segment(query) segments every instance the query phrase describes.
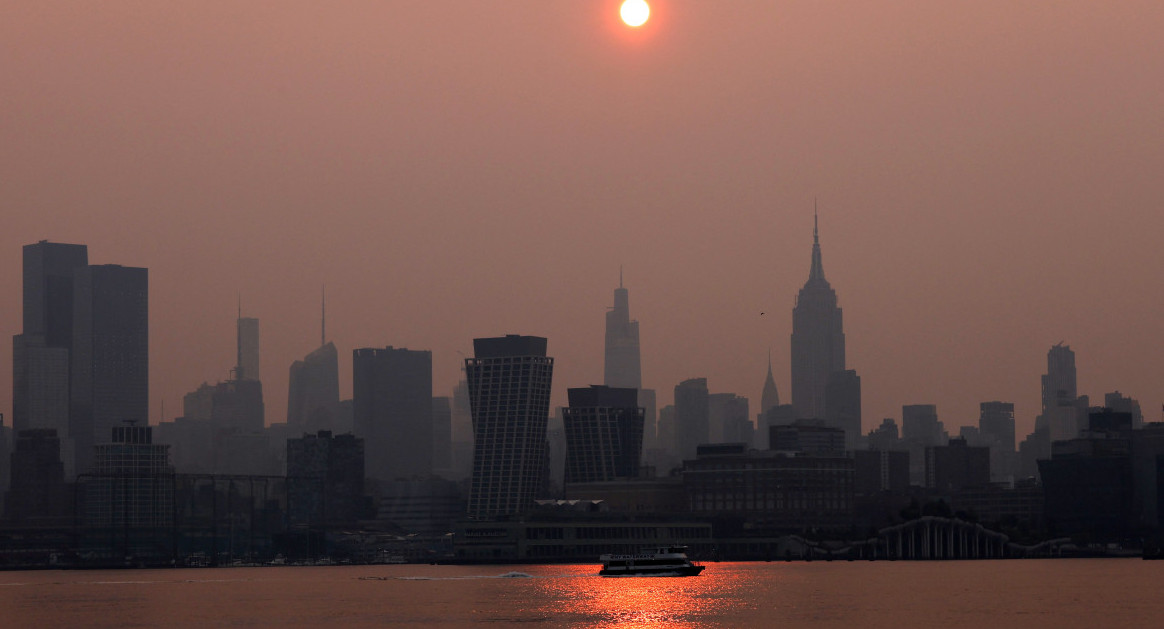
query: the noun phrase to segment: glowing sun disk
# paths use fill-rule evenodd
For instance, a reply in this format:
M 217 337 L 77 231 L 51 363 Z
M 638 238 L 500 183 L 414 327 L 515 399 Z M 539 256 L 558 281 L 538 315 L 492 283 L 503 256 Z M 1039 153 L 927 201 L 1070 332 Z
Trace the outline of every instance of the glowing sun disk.
M 650 13 L 650 8 L 645 0 L 625 0 L 620 7 L 620 15 L 623 21 L 628 25 L 632 27 L 638 27 L 644 24 L 648 20 Z

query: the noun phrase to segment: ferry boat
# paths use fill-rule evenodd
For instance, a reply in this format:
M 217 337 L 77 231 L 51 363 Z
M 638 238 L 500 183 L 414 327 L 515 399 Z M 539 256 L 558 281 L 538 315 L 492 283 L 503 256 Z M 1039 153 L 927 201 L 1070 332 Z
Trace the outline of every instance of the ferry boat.
M 605 554 L 600 557 L 603 566 L 599 573 L 600 576 L 698 576 L 705 567 L 688 560 L 685 546 L 665 546 L 645 549 L 636 554 L 630 555 Z

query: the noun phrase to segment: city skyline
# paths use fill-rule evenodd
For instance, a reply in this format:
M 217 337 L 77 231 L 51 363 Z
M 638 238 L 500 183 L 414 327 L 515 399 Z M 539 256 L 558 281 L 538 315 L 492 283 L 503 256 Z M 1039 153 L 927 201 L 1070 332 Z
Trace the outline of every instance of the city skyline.
M 602 382 L 602 312 L 621 263 L 642 329 L 642 386 L 668 393 L 685 378 L 707 377 L 711 392 L 734 392 L 758 403 L 770 348 L 777 388 L 788 399 L 789 312 L 804 275 L 812 199 L 818 196 L 832 282 L 846 309 L 847 365 L 861 375 L 865 433 L 909 404 L 935 404 L 945 426 L 972 425 L 984 400 L 1014 402 L 1019 439 L 1033 428 L 1047 348 L 1062 340 L 1077 353 L 1079 392 L 1092 398 L 1117 389 L 1141 401 L 1146 422 L 1161 418 L 1158 269 L 1164 268 L 1159 177 L 1164 48 L 1153 28 L 1163 17 L 1160 6 L 982 3 L 967 7 L 737 5 L 721 9 L 656 2 L 649 28 L 631 33 L 608 22 L 616 12 L 555 3 L 517 3 L 447 12 L 435 7 L 323 9 L 239 7 L 240 19 L 225 27 L 211 10 L 111 8 L 67 15 L 48 7 L 10 12 L 0 26 L 0 70 L 16 86 L 0 141 L 5 227 L 0 239 L 0 353 L 9 356 L 20 327 L 20 247 L 41 240 L 89 245 L 92 263 L 150 268 L 150 422 L 202 383 L 225 380 L 234 361 L 237 297 L 246 315 L 260 319 L 268 422 L 286 417 L 287 368 L 317 347 L 317 286 L 327 284 L 338 351 L 390 345 L 432 350 L 435 395 L 451 392 L 474 337 L 518 332 L 546 337 L 557 360 L 552 404 L 565 405 L 567 388 Z M 11 363 L 0 360 L 0 412 L 11 418 Z M 340 391 L 351 394 L 351 364 L 341 359 Z

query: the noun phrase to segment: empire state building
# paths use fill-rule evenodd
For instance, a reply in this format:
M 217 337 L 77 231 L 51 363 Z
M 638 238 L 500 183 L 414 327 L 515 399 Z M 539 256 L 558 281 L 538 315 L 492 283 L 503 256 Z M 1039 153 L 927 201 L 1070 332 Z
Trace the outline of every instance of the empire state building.
M 808 280 L 799 292 L 793 311 L 793 331 L 791 337 L 791 389 L 792 403 L 798 418 L 826 419 L 829 413 L 826 407 L 826 391 L 830 377 L 835 373 L 845 371 L 845 341 L 842 322 L 842 310 L 838 307 L 837 296 L 824 276 L 817 224 L 815 215 L 811 266 Z

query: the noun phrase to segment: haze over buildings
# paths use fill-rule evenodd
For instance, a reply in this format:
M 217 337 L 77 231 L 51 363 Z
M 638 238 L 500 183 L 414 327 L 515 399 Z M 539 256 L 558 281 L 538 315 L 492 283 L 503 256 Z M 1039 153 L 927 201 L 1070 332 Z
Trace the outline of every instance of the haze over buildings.
M 656 8 L 652 29 L 632 32 L 604 21 L 615 13 L 590 4 L 521 1 L 450 11 L 441 5 L 313 7 L 239 6 L 232 21 L 205 3 L 30 8 L 0 19 L 0 74 L 13 86 L 0 139 L 3 218 L 0 275 L 0 355 L 9 356 L 11 337 L 21 333 L 19 247 L 44 239 L 88 244 L 98 260 L 150 268 L 150 420 L 175 409 L 195 384 L 220 382 L 234 363 L 237 294 L 262 322 L 264 395 L 272 422 L 287 416 L 287 366 L 313 349 L 318 308 L 306 295 L 324 282 L 342 319 L 329 340 L 344 351 L 382 341 L 433 351 L 434 390 L 445 395 L 461 377 L 460 356 L 483 330 L 520 330 L 552 339 L 559 362 L 554 404 L 565 404 L 567 388 L 600 381 L 602 320 L 588 304 L 605 304 L 616 265 L 627 267 L 641 329 L 643 381 L 668 405 L 674 383 L 693 376 L 757 402 L 769 346 L 783 402 L 792 400 L 788 309 L 804 279 L 804 250 L 812 198 L 819 197 L 830 279 L 846 310 L 846 366 L 860 374 L 866 431 L 913 400 L 935 403 L 951 427 L 973 422 L 984 399 L 1013 402 L 1020 440 L 1042 411 L 1036 381 L 1047 347 L 1063 339 L 1078 353 L 1080 393 L 1120 390 L 1141 400 L 1146 420 L 1158 419 L 1164 375 L 1156 339 L 1164 295 L 1152 288 L 1163 265 L 1160 213 L 1164 95 L 1155 87 L 1164 72 L 1163 7 L 1074 1 L 1042 5 L 986 1 L 967 6 L 670 3 Z M 0 360 L 0 412 L 11 418 L 11 363 Z M 338 362 L 340 390 L 350 391 L 353 369 L 346 359 Z

